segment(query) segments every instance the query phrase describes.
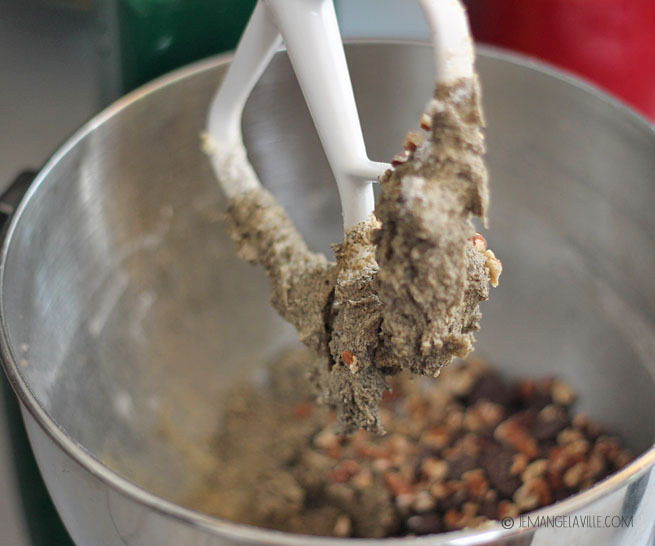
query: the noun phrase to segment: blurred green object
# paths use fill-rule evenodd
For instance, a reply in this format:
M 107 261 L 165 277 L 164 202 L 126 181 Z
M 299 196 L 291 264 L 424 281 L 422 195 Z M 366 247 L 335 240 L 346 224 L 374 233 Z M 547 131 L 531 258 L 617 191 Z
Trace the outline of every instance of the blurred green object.
M 120 92 L 125 93 L 146 82 L 177 67 L 213 54 L 234 49 L 256 4 L 256 0 L 114 0 L 117 4 L 117 42 L 120 77 Z

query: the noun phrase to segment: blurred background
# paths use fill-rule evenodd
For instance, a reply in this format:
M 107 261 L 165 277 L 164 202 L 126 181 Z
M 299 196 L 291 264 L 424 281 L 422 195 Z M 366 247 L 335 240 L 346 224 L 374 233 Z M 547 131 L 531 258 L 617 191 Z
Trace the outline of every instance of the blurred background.
M 234 48 L 256 0 L 0 0 L 0 193 L 24 169 L 38 169 L 61 142 L 90 117 L 124 93 L 161 74 L 192 61 Z M 519 51 L 564 68 L 595 83 L 653 121 L 655 117 L 655 0 L 467 0 L 474 36 L 479 41 Z M 1 544 L 9 546 L 67 546 L 71 544 L 50 503 L 27 446 L 17 405 L 4 376 L 0 373 L 0 522 Z M 428 31 L 417 3 L 409 0 L 334 0 L 344 37 L 390 37 L 406 39 L 427 39 Z

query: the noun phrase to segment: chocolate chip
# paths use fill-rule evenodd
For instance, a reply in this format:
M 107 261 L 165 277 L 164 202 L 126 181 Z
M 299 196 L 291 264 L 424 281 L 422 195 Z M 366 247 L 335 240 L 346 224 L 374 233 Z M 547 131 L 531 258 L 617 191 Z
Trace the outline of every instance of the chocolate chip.
M 447 479 L 452 480 L 457 480 L 461 478 L 462 474 L 478 467 L 478 463 L 475 457 L 468 455 L 462 455 L 448 460 L 449 467 Z
M 512 449 L 504 448 L 496 443 L 489 442 L 483 449 L 479 459 L 480 465 L 485 471 L 491 485 L 495 489 L 496 489 L 501 497 L 511 498 L 513 494 L 521 485 L 521 480 L 519 476 L 514 476 L 510 475 L 510 471 L 515 453 Z
M 511 407 L 515 400 L 515 395 L 512 389 L 500 375 L 495 373 L 486 373 L 478 378 L 466 400 L 468 404 L 472 405 L 480 400 L 485 400 L 507 407 Z

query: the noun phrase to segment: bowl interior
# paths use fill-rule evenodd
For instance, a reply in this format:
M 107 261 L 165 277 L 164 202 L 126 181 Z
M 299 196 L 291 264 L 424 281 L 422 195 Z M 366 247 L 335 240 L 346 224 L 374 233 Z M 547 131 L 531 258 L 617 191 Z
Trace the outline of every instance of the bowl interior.
M 81 446 L 128 479 L 174 501 L 209 467 L 222 394 L 236 379 L 266 363 L 296 341 L 295 332 L 269 309 L 265 274 L 237 259 L 221 220 L 225 204 L 198 142 L 210 99 L 226 66 L 212 66 L 119 104 L 55 160 L 22 210 L 7 250 L 2 289 L 6 334 L 20 374 L 53 421 Z M 508 374 L 530 376 L 562 375 L 580 394 L 579 407 L 622 435 L 637 453 L 651 446 L 655 432 L 655 291 L 652 287 L 654 219 L 649 206 L 655 201 L 653 131 L 629 111 L 555 75 L 487 50 L 479 59 L 487 121 L 492 200 L 488 240 L 506 268 L 500 286 L 485 305 L 478 349 Z M 249 100 L 243 124 L 250 156 L 265 185 L 276 194 L 313 247 L 326 252 L 342 235 L 336 187 L 286 56 L 278 54 Z M 349 45 L 348 58 L 370 157 L 384 161 L 396 153 L 406 131 L 414 129 L 432 89 L 431 49 L 417 44 Z

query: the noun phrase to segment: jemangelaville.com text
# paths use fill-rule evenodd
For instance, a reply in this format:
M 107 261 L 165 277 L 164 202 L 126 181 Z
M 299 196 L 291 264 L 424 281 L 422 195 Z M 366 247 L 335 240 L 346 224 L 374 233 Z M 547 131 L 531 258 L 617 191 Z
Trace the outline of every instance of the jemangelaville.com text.
M 519 527 L 523 528 L 540 527 L 567 528 L 612 528 L 633 527 L 633 516 L 628 517 L 621 515 L 569 515 L 547 516 L 539 516 L 521 515 L 519 518 Z

